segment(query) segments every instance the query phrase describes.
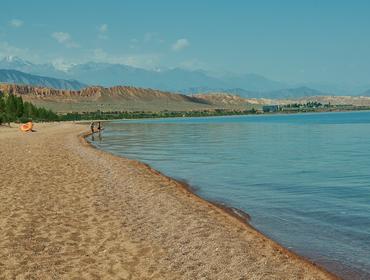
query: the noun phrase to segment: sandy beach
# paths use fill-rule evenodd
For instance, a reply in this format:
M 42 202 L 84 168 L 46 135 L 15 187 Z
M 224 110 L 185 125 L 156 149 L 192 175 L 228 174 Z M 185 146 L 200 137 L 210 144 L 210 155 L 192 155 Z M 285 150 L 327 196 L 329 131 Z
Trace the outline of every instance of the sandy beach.
M 0 202 L 0 279 L 338 279 L 329 273 L 287 250 L 223 210 L 191 193 L 178 182 L 162 175 L 144 164 L 109 154 L 93 148 L 83 140 L 81 135 L 88 130 L 88 125 L 68 123 L 36 124 L 34 133 L 22 133 L 16 128 L 0 127 Z

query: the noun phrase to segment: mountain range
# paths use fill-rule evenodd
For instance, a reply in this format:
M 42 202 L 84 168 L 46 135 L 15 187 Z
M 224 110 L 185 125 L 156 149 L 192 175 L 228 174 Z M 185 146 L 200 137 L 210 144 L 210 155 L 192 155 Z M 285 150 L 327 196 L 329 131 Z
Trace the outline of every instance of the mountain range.
M 289 88 L 269 91 L 256 91 L 246 90 L 241 88 L 221 89 L 215 89 L 215 90 L 204 88 L 192 88 L 190 92 L 194 94 L 201 93 L 207 93 L 211 94 L 220 93 L 224 93 L 233 95 L 237 95 L 244 98 L 257 98 L 286 99 L 299 98 L 311 96 L 321 96 L 330 95 L 330 94 L 304 86 L 299 87 Z
M 6 70 L 0 69 L 0 83 L 9 83 L 29 85 L 46 87 L 58 89 L 78 90 L 83 88 L 87 86 L 75 80 L 67 80 L 48 77 L 29 74 L 15 70 Z
M 189 95 L 200 93 L 210 93 L 219 92 L 233 94 L 248 98 L 254 97 L 263 98 L 297 98 L 309 96 L 338 95 L 360 95 L 368 88 L 360 87 L 353 91 L 342 88 L 342 90 L 328 84 L 290 84 L 272 80 L 260 75 L 254 74 L 238 75 L 234 74 L 214 75 L 202 70 L 188 70 L 179 68 L 150 70 L 121 64 L 116 64 L 92 62 L 71 65 L 62 69 L 50 63 L 36 64 L 20 58 L 9 56 L 0 60 L 0 69 L 4 69 L 0 76 L 0 82 L 9 82 L 42 86 L 64 89 L 72 89 L 77 90 L 89 85 L 96 85 L 108 87 L 122 85 L 156 89 L 164 91 L 176 92 Z M 11 71 L 15 70 L 20 72 Z
M 72 65 L 62 71 L 50 63 L 44 64 L 35 64 L 17 57 L 8 56 L 0 61 L 0 69 L 10 69 L 41 76 L 50 76 L 61 79 L 73 80 L 77 80 L 84 84 L 107 86 L 123 85 L 157 89 L 178 92 L 178 91 L 185 92 L 192 88 L 201 88 L 213 89 L 241 88 L 253 91 L 267 91 L 287 88 L 286 84 L 271 80 L 262 76 L 254 74 L 238 75 L 234 75 L 230 74 L 217 77 L 201 70 L 187 70 L 179 68 L 155 70 L 149 70 L 121 64 L 117 64 L 90 62 Z

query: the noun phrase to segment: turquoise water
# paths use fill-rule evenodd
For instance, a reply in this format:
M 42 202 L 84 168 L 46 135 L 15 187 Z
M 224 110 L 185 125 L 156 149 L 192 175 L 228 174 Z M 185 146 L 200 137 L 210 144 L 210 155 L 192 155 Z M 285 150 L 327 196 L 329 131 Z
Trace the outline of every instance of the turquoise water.
M 252 216 L 251 224 L 270 237 L 296 252 L 312 259 L 338 274 L 349 279 L 370 279 L 370 112 L 350 112 L 348 113 L 334 113 L 198 118 L 164 119 L 113 122 L 106 125 L 101 141 L 93 141 L 96 146 L 113 153 L 145 162 L 169 176 L 186 181 L 197 189 L 197 193 L 207 199 L 225 203 L 243 210 Z

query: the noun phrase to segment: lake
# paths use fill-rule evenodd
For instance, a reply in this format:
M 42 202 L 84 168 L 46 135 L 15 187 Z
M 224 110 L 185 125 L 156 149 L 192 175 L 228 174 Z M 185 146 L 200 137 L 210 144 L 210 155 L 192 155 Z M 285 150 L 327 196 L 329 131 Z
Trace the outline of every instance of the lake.
M 197 194 L 209 200 L 223 203 L 243 210 L 252 216 L 251 224 L 266 235 L 288 248 L 319 263 L 346 279 L 370 279 L 370 112 L 325 113 L 284 115 L 260 115 L 202 118 L 155 119 L 148 120 L 115 121 L 105 125 L 102 140 L 93 142 L 97 147 L 115 154 L 145 162 L 169 176 L 186 181 L 197 189 Z

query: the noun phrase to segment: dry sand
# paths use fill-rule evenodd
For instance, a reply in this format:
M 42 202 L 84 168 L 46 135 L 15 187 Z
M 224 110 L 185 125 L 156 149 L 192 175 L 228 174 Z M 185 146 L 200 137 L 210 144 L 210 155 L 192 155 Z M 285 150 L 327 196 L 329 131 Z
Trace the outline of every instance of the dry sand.
M 224 211 L 190 193 L 177 182 L 158 173 L 141 163 L 112 155 L 95 149 L 76 136 L 87 130 L 88 126 L 68 123 L 54 124 L 36 124 L 34 133 L 22 133 L 17 129 L 0 128 L 0 279 L 335 279 L 332 275 L 291 253 Z

